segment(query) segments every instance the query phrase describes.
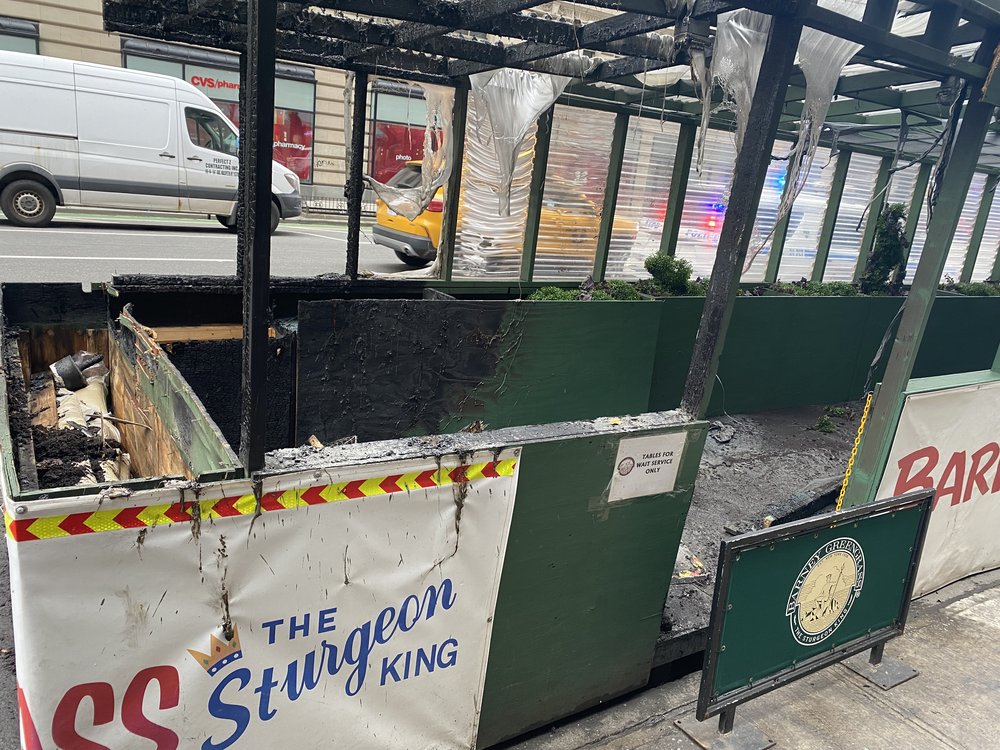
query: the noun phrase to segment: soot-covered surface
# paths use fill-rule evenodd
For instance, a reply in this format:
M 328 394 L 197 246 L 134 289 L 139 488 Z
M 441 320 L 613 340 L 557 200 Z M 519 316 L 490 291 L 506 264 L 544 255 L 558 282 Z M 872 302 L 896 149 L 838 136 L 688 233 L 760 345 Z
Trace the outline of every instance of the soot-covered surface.
M 470 410 L 469 396 L 479 385 L 495 376 L 510 330 L 501 330 L 510 306 L 503 302 L 482 302 L 402 300 L 330 300 L 300 303 L 298 337 L 299 356 L 295 444 L 304 444 L 312 434 L 325 443 L 355 435 L 363 442 L 416 434 L 436 433 L 447 419 Z M 372 388 L 372 380 L 378 378 L 379 388 Z M 400 331 L 409 331 L 409 338 L 402 337 Z
M 75 486 L 88 471 L 95 476 L 101 476 L 99 464 L 102 460 L 116 460 L 118 455 L 114 446 L 75 428 L 62 429 L 36 425 L 31 428 L 34 440 L 34 451 L 40 489 L 48 489 Z
M 242 340 L 212 340 L 202 341 L 177 342 L 168 345 L 170 358 L 200 400 L 234 451 L 239 451 L 242 362 Z M 293 372 L 294 338 L 291 334 L 270 340 L 266 378 L 267 398 L 267 419 L 265 441 L 265 450 L 272 450 L 290 446 L 290 424 L 294 391 Z
M 706 575 L 691 583 L 672 583 L 664 616 L 665 638 L 676 638 L 707 627 L 715 581 L 720 540 L 724 537 L 762 527 L 766 515 L 792 520 L 798 508 L 808 514 L 818 511 L 835 492 L 844 473 L 860 416 L 860 404 L 843 405 L 843 417 L 836 408 L 828 416 L 823 407 L 807 407 L 758 414 L 720 417 L 709 433 L 681 543 L 703 562 Z M 816 423 L 826 415 L 832 432 L 819 431 Z

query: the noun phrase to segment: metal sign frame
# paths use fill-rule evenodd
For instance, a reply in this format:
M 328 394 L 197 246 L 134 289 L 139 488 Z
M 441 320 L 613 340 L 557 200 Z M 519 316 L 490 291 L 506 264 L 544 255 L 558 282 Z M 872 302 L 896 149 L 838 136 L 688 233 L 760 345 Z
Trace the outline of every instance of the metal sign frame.
M 736 706 L 868 649 L 874 648 L 903 633 L 907 617 L 934 496 L 934 490 L 919 490 L 899 496 L 876 502 L 838 513 L 831 513 L 722 540 L 709 628 L 709 637 L 695 717 L 701 721 L 721 713 L 734 710 Z M 717 674 L 722 634 L 727 612 L 726 604 L 729 600 L 732 565 L 738 553 L 783 540 L 856 521 L 915 507 L 924 505 L 905 579 L 899 612 L 893 624 L 834 647 L 779 671 L 769 677 L 712 697 L 711 693 Z

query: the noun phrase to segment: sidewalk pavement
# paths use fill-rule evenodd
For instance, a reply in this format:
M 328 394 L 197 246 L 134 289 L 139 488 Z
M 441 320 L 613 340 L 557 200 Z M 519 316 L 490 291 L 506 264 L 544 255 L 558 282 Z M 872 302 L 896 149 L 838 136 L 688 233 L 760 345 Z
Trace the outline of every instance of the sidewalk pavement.
M 918 670 L 918 676 L 886 692 L 840 664 L 833 666 L 737 707 L 736 728 L 749 721 L 780 748 L 799 750 L 951 750 L 1000 748 L 1000 570 L 965 579 L 912 603 L 905 634 L 886 645 L 885 653 Z M 640 692 L 581 718 L 502 747 L 513 750 L 694 750 L 698 748 L 673 723 L 680 718 L 692 720 L 701 673 Z

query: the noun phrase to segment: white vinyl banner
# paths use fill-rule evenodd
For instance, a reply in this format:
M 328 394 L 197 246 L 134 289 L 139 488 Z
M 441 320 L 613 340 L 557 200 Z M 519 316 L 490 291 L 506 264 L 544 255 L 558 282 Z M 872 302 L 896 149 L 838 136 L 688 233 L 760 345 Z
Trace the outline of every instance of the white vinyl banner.
M 936 488 L 936 493 L 914 593 L 920 596 L 971 574 L 1000 566 L 1000 505 L 997 501 L 1000 483 L 1000 383 L 993 382 L 907 396 L 876 500 L 886 498 L 919 488 Z
M 27 750 L 128 750 L 310 748 L 474 748 L 494 610 L 516 489 L 518 449 L 501 453 L 363 465 L 266 478 L 259 499 L 245 481 L 214 485 L 178 504 L 153 491 L 105 501 L 75 499 L 55 515 L 49 500 L 45 514 L 33 506 L 9 507 L 8 530 L 23 746 Z

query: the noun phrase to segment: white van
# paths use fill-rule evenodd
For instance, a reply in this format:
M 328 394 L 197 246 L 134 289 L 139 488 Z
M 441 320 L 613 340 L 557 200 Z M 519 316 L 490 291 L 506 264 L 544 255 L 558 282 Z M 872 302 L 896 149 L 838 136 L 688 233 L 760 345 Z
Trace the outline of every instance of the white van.
M 238 132 L 216 105 L 187 82 L 161 75 L 28 54 L 0 51 L 0 208 L 9 221 L 19 226 L 40 227 L 50 222 L 58 205 L 214 214 L 225 227 L 235 230 L 235 204 L 238 187 Z M 290 170 L 272 161 L 272 233 L 280 220 L 301 214 L 299 178 Z

